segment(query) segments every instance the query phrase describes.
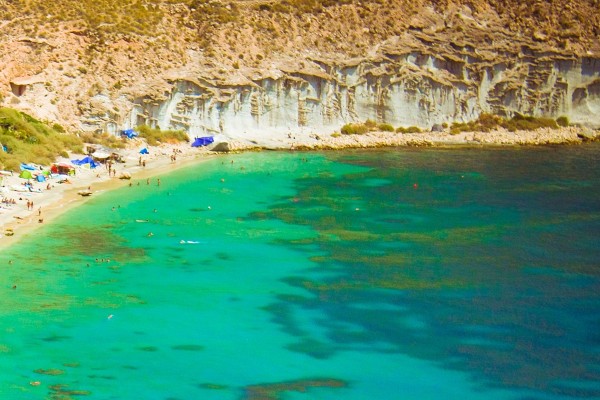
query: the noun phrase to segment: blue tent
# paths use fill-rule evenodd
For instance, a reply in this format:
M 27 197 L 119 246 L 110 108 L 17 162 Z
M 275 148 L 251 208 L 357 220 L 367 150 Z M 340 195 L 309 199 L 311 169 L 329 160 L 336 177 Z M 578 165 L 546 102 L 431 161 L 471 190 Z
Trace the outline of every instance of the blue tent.
M 121 135 L 125 136 L 130 139 L 138 136 L 138 132 L 137 134 L 133 129 L 126 129 L 121 131 Z
M 95 168 L 100 165 L 100 164 L 94 161 L 92 157 L 88 156 L 87 156 L 82 159 L 78 160 L 71 160 L 71 162 L 75 165 L 79 165 L 90 164 L 91 169 L 92 168 Z
M 148 152 L 147 148 L 144 148 L 140 150 L 139 153 L 142 154 L 149 154 L 149 150 Z
M 205 146 L 210 144 L 214 142 L 214 137 L 210 136 L 212 137 L 203 137 L 195 138 L 195 140 L 192 144 L 192 147 L 196 147 Z
M 44 182 L 46 179 L 44 175 L 43 174 L 39 174 L 38 176 L 37 174 L 36 180 L 39 182 Z

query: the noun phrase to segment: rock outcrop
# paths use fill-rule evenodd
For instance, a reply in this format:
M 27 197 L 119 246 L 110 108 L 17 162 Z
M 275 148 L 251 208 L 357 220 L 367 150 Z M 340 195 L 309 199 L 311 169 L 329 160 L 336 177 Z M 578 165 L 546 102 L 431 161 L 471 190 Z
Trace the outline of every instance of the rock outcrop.
M 268 1 L 191 1 L 153 2 L 151 16 L 155 24 L 150 33 L 106 32 L 102 25 L 81 27 L 76 20 L 44 21 L 35 35 L 13 18 L 0 23 L 5 32 L 0 37 L 0 84 L 4 104 L 25 110 L 41 118 L 62 123 L 74 131 L 110 132 L 145 124 L 167 129 L 184 129 L 194 136 L 221 134 L 240 140 L 260 140 L 262 134 L 287 136 L 337 131 L 343 124 L 369 119 L 397 126 L 417 126 L 426 130 L 443 123 L 473 120 L 484 112 L 510 117 L 516 112 L 533 116 L 568 117 L 571 122 L 595 128 L 600 128 L 600 17 L 590 12 L 599 6 L 595 0 L 556 3 L 536 2 L 523 9 L 517 1 L 379 2 L 325 2 L 326 6 L 298 0 L 284 3 Z
M 313 60 L 319 71 L 287 70 L 276 78 L 268 77 L 218 85 L 183 78 L 172 83 L 171 90 L 164 96 L 135 98 L 127 123 L 156 125 L 164 129 L 183 129 L 197 136 L 222 133 L 232 137 L 258 137 L 268 131 L 294 135 L 301 131 L 334 131 L 345 123 L 369 119 L 398 126 L 417 126 L 428 129 L 437 124 L 474 120 L 483 112 L 511 117 L 516 113 L 538 116 L 567 116 L 572 122 L 595 127 L 600 126 L 600 58 L 566 58 L 559 54 L 545 52 L 541 54 L 529 48 L 518 50 L 531 53 L 529 57 L 513 54 L 502 59 L 486 59 L 473 50 L 462 48 L 459 55 L 428 54 L 414 51 L 402 52 L 384 48 L 379 58 L 361 60 L 354 64 L 339 64 L 322 60 Z

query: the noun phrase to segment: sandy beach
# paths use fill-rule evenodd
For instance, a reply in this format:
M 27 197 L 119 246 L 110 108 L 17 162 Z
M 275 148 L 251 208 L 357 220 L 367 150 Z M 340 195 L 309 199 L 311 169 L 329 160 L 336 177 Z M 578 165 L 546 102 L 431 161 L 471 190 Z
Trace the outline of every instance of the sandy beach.
M 103 165 L 92 170 L 78 167 L 76 175 L 69 179 L 71 183 L 59 183 L 51 181 L 35 184 L 37 192 L 6 191 L 6 189 L 22 186 L 24 181 L 16 172 L 11 176 L 3 176 L 4 197 L 15 200 L 15 204 L 2 204 L 0 211 L 0 248 L 9 246 L 36 228 L 49 222 L 72 207 L 82 204 L 95 194 L 128 185 L 131 180 L 119 178 L 123 174 L 129 174 L 132 180 L 141 179 L 168 172 L 219 155 L 208 148 L 192 148 L 189 143 L 163 145 L 156 147 L 149 147 L 138 138 L 128 143 L 128 147 L 123 152 L 125 162 L 115 164 L 116 174 L 110 177 L 108 171 Z M 435 132 L 408 134 L 399 134 L 391 132 L 373 132 L 362 135 L 328 135 L 308 134 L 292 137 L 277 137 L 268 135 L 253 141 L 231 140 L 229 144 L 230 151 L 269 150 L 329 150 L 355 148 L 396 147 L 509 146 L 567 144 L 579 144 L 587 140 L 596 140 L 600 135 L 598 131 L 584 131 L 580 128 L 570 127 L 559 129 L 544 129 L 528 132 L 518 132 L 498 131 L 486 133 L 468 132 L 452 135 L 446 132 Z M 148 147 L 150 154 L 144 156 L 145 166 L 139 166 L 140 155 L 138 150 L 144 147 Z M 82 196 L 77 192 L 89 189 L 92 194 L 86 197 Z M 177 153 L 177 159 L 174 163 L 170 157 Z M 33 207 L 27 207 L 28 202 L 33 202 Z M 80 154 L 70 158 L 81 158 Z
M 69 178 L 70 183 L 59 183 L 50 179 L 46 182 L 34 184 L 36 192 L 5 191 L 3 197 L 15 200 L 16 204 L 7 205 L 3 203 L 0 209 L 0 250 L 13 244 L 26 234 L 47 223 L 71 208 L 82 204 L 96 194 L 126 186 L 133 180 L 146 178 L 167 172 L 209 159 L 216 155 L 201 148 L 193 148 L 186 143 L 175 145 L 165 145 L 157 147 L 149 147 L 140 142 L 132 142 L 123 152 L 125 162 L 115 164 L 115 176 L 109 176 L 108 170 L 102 165 L 94 169 L 78 168 L 75 176 Z M 11 176 L 3 176 L 2 185 L 6 188 L 12 188 L 22 186 L 25 181 L 16 172 Z M 146 166 L 137 165 L 140 158 L 139 148 L 148 147 L 150 154 L 142 156 Z M 77 193 L 89 189 L 92 194 L 88 196 L 83 196 Z M 120 179 L 121 174 L 129 174 L 132 179 Z M 170 159 L 176 150 L 178 159 L 174 162 Z M 33 207 L 28 209 L 27 202 L 33 202 Z M 73 158 L 81 158 L 79 154 Z

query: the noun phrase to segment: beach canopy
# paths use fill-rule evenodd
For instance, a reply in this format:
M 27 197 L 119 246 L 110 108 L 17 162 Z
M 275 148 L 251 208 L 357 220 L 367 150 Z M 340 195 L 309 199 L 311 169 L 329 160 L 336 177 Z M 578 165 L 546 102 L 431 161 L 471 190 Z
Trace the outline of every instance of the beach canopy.
M 75 168 L 73 165 L 66 163 L 56 163 L 51 165 L 50 171 L 54 174 L 68 174 L 75 170 Z
M 132 129 L 124 129 L 126 130 L 122 130 L 121 133 L 122 136 L 126 136 L 127 138 L 131 139 L 138 136 L 138 134 Z
M 210 136 L 211 137 L 201 137 L 195 138 L 194 142 L 192 143 L 192 147 L 196 147 L 205 146 L 210 144 L 214 142 L 214 137 Z
M 149 152 L 147 148 L 144 148 L 140 150 L 139 153 L 142 154 L 149 154 Z
M 104 160 L 110 157 L 110 154 L 106 152 L 101 151 L 97 151 L 92 154 L 92 158 Z
M 38 182 L 42 182 L 46 181 L 46 177 L 42 174 L 38 174 L 40 175 L 37 175 L 36 179 Z
M 91 168 L 95 168 L 100 164 L 93 160 L 93 158 L 89 156 L 87 156 L 79 160 L 71 160 L 71 162 L 75 165 L 81 166 L 85 164 L 89 164 Z
M 33 177 L 31 172 L 32 171 L 24 169 L 26 170 L 22 170 L 22 171 L 19 176 L 20 178 L 27 179 L 31 179 Z

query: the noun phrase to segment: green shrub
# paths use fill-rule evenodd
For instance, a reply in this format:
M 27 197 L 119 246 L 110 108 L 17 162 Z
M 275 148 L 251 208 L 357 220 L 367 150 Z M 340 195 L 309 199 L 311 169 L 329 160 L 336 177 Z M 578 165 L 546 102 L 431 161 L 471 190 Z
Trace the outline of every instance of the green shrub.
M 98 144 L 106 147 L 115 148 L 124 148 L 126 143 L 124 139 L 116 136 L 104 133 L 104 134 L 83 133 L 79 136 L 85 143 L 94 144 Z
M 502 120 L 499 116 L 486 113 L 482 113 L 475 122 L 472 127 L 480 131 L 488 132 L 494 129 L 497 129 Z
M 561 116 L 556 119 L 556 122 L 559 126 L 564 127 L 568 127 L 570 124 L 569 118 L 565 116 Z
M 368 132 L 368 128 L 363 124 L 345 124 L 341 129 L 341 133 L 345 135 L 362 134 Z
M 364 124 L 365 127 L 370 130 L 375 129 L 377 127 L 377 123 L 374 121 L 370 119 L 367 119 Z
M 53 129 L 57 132 L 61 133 L 65 133 L 65 129 L 60 124 L 56 123 L 55 122 L 52 126 L 52 130 Z
M 394 132 L 394 129 L 392 125 L 384 123 L 380 124 L 379 124 L 378 128 L 380 131 L 387 132 Z
M 508 120 L 503 120 L 499 125 L 512 132 L 519 130 L 530 131 L 535 130 L 541 128 L 548 128 L 555 129 L 559 126 L 556 121 L 550 118 L 538 118 L 530 116 L 520 115 L 522 114 L 516 114 L 512 119 Z
M 156 128 L 152 128 L 146 125 L 136 127 L 136 131 L 138 132 L 140 137 L 145 139 L 149 145 L 154 146 L 160 143 L 176 143 L 189 140 L 188 134 L 181 130 L 161 130 Z
M 539 118 L 516 113 L 514 117 L 508 120 L 496 115 L 486 113 L 482 113 L 477 120 L 466 122 L 455 122 L 451 124 L 451 134 L 457 134 L 461 132 L 489 132 L 500 127 L 502 127 L 512 132 L 519 130 L 524 130 L 529 131 L 541 128 L 548 128 L 555 129 L 559 126 L 558 122 L 550 118 L 539 117 Z M 562 124 L 566 121 L 561 120 Z
M 409 126 L 411 127 L 400 127 L 396 129 L 396 132 L 401 133 L 421 133 L 422 131 L 419 127 L 413 126 Z
M 76 152 L 82 149 L 84 143 L 76 136 L 63 133 L 64 129 L 56 124 L 50 126 L 36 119 L 29 115 L 10 108 L 0 108 L 0 143 L 7 147 L 6 151 L 0 150 L 0 165 L 3 169 L 18 170 L 20 162 L 31 162 L 43 165 L 49 165 L 59 156 L 67 154 L 67 150 Z

